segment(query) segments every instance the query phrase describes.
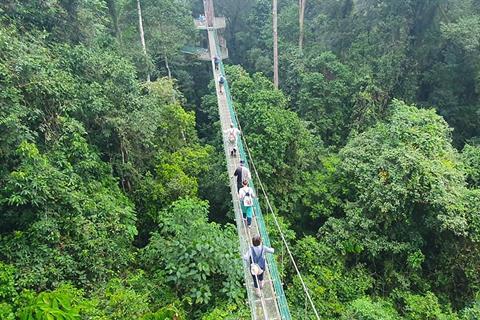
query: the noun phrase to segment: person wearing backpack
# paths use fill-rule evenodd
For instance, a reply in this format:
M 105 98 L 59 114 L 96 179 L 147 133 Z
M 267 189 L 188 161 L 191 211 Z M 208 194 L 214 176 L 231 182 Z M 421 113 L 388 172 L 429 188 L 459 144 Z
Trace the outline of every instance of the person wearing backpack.
M 258 235 L 252 237 L 252 242 L 253 246 L 250 247 L 248 251 L 244 254 L 243 259 L 248 263 L 250 263 L 250 272 L 253 278 L 255 292 L 258 296 L 262 295 L 260 290 L 264 287 L 264 272 L 266 268 L 265 257 L 265 253 L 274 253 L 274 249 L 266 246 L 262 245 L 261 237 Z
M 236 157 L 237 151 L 237 138 L 240 131 L 238 128 L 235 128 L 233 123 L 231 123 L 230 126 L 230 128 L 226 130 L 227 135 L 227 139 L 229 143 L 229 152 L 232 157 Z
M 253 198 L 255 198 L 255 196 L 254 192 L 252 188 L 248 186 L 248 182 L 247 181 L 243 181 L 243 186 L 239 191 L 239 197 L 242 211 L 243 219 L 246 220 L 248 228 L 252 227 L 251 226 L 252 219 L 253 215 Z
M 215 71 L 216 69 L 218 72 L 219 67 L 220 59 L 216 54 L 213 58 L 214 63 L 215 67 Z
M 231 177 L 237 177 L 237 193 L 241 189 L 243 185 L 243 181 L 247 181 L 248 182 L 251 178 L 251 174 L 249 169 L 245 167 L 244 166 L 244 161 L 242 160 L 240 160 L 240 164 L 235 171 L 233 176 Z
M 223 94 L 223 88 L 224 84 L 226 81 L 225 77 L 222 75 L 221 74 L 218 81 L 219 83 L 219 90 L 220 94 Z

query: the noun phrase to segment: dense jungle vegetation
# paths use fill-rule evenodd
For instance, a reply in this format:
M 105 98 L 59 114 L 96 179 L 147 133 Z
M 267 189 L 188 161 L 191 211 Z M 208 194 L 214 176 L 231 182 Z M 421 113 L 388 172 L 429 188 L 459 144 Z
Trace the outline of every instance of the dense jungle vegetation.
M 192 18 L 204 10 L 201 0 L 141 0 L 147 55 L 143 54 L 138 25 L 137 0 L 1 0 L 0 13 L 0 319 L 119 319 L 250 319 L 232 210 L 210 64 L 181 53 L 183 45 L 205 45 L 205 35 L 195 30 Z M 215 0 L 215 12 L 228 20 L 224 34 L 230 54 L 227 76 L 244 133 L 296 259 L 322 319 L 480 319 L 480 0 L 308 0 L 305 7 L 303 47 L 299 47 L 299 1 L 278 1 L 280 89 L 272 85 L 272 2 L 267 0 Z M 293 319 L 309 319 L 301 286 L 291 264 L 276 250 Z M 274 247 L 281 248 L 278 232 L 270 227 Z

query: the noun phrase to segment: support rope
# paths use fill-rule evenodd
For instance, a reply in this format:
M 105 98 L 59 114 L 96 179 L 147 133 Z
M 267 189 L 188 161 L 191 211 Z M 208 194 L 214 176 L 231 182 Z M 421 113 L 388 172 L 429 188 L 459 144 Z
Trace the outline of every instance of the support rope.
M 277 219 L 266 192 L 263 184 L 260 178 L 257 170 L 251 153 L 247 143 L 244 134 L 241 134 L 242 139 L 254 172 L 263 194 L 266 200 L 269 209 L 274 219 L 275 224 L 280 234 L 283 243 L 302 285 L 303 289 L 314 312 L 317 319 L 320 319 L 319 315 L 314 304 L 307 287 L 300 272 L 293 256 L 286 240 Z M 236 110 L 232 113 L 234 114 L 238 126 L 241 132 L 243 133 L 243 131 L 238 118 Z

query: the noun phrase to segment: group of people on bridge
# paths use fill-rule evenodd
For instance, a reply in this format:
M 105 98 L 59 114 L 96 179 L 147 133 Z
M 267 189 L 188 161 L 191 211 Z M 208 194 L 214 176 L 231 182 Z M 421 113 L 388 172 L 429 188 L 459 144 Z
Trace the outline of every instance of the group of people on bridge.
M 225 77 L 220 73 L 218 80 L 219 86 L 219 90 L 220 94 L 223 94 L 223 88 L 226 81 Z M 215 70 L 218 71 L 219 69 L 220 62 L 220 58 L 219 57 L 215 55 L 213 58 L 213 61 L 215 66 Z
M 245 165 L 244 160 L 240 160 L 239 165 L 234 172 L 232 178 L 236 178 L 237 191 L 243 218 L 244 224 L 250 231 L 254 212 L 254 199 L 256 196 L 253 189 L 249 185 L 249 181 L 252 179 L 250 170 Z M 266 266 L 265 257 L 266 253 L 273 253 L 274 249 L 263 245 L 260 234 L 252 237 L 252 244 L 243 257 L 246 262 L 250 264 L 250 272 L 252 276 L 256 295 L 260 297 L 262 289 L 264 285 L 264 273 Z M 237 141 L 242 132 L 231 123 L 230 126 L 224 133 L 228 142 L 228 152 L 231 157 L 236 158 L 238 154 L 238 148 Z M 219 88 L 220 94 L 223 94 L 223 87 L 226 80 L 220 72 L 219 81 Z M 215 67 L 215 71 L 219 71 L 220 59 L 218 56 L 213 56 L 213 62 Z
M 249 182 L 251 179 L 251 172 L 245 165 L 244 161 L 240 160 L 239 165 L 236 169 L 232 177 L 236 179 L 237 190 L 244 223 L 244 224 L 250 231 L 254 212 L 254 199 L 256 196 L 253 188 L 249 186 Z M 264 272 L 266 268 L 265 257 L 266 253 L 273 253 L 274 249 L 263 245 L 260 235 L 256 235 L 252 237 L 252 245 L 244 255 L 243 258 L 247 263 L 250 263 L 250 272 L 252 276 L 256 295 L 260 297 L 261 295 L 261 290 L 264 285 Z M 237 141 L 241 133 L 239 129 L 235 127 L 232 122 L 229 129 L 225 132 L 228 143 L 228 151 L 231 157 L 237 158 L 238 148 Z

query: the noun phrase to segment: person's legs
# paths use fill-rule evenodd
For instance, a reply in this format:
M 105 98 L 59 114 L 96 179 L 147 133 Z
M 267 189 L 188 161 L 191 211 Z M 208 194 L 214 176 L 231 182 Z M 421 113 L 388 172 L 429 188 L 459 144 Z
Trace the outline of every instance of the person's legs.
M 237 151 L 237 145 L 235 142 L 233 145 L 233 156 L 236 157 Z
M 261 295 L 261 286 L 260 288 L 259 283 L 261 284 L 263 281 L 263 272 L 262 275 L 256 275 L 258 276 L 252 275 L 254 284 L 255 293 L 259 298 Z M 262 279 L 261 281 L 259 280 Z
M 246 207 L 247 224 L 249 228 L 251 225 L 253 213 L 253 207 L 249 206 L 251 207 Z
M 263 289 L 264 283 L 264 273 L 266 272 L 263 272 L 263 273 L 257 276 L 259 283 L 259 288 L 262 289 Z
M 253 278 L 254 288 L 258 288 L 257 276 L 253 275 L 252 276 Z

